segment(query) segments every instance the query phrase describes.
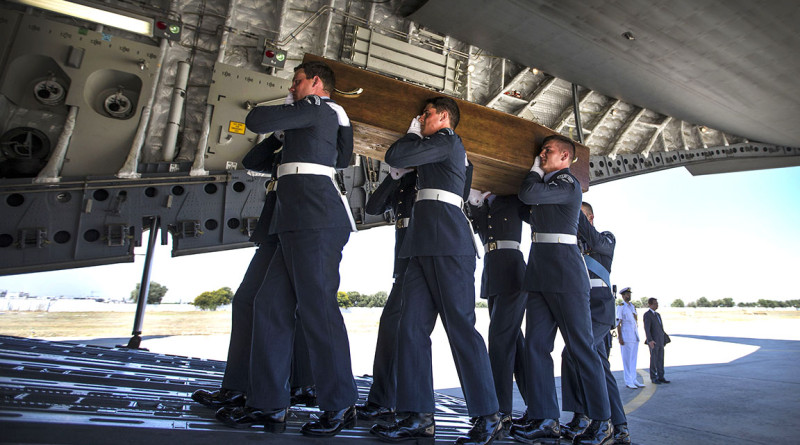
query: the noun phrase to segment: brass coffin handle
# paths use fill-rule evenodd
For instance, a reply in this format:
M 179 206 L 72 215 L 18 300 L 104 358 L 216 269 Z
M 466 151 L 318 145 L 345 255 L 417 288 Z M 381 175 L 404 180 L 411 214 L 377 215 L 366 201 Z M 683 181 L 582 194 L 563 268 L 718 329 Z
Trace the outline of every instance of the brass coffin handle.
M 341 95 L 346 96 L 350 96 L 354 97 L 359 96 L 362 92 L 363 94 L 363 88 L 357 88 L 353 90 L 349 91 L 342 91 L 338 89 L 334 88 L 334 92 Z

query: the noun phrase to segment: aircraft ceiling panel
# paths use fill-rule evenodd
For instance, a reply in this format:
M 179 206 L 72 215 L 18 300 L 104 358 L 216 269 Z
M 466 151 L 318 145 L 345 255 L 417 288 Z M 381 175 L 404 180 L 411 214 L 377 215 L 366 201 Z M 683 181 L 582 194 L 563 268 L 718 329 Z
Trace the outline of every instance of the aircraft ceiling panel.
M 543 2 L 460 0 L 430 0 L 411 15 L 410 19 L 501 56 L 506 57 L 609 96 L 683 120 L 713 127 L 729 133 L 768 143 L 800 146 L 800 126 L 796 125 L 800 110 L 800 85 L 795 74 L 800 70 L 800 28 L 796 25 L 800 14 L 800 3 L 790 0 L 779 0 L 759 3 L 743 0 L 704 2 L 681 0 L 657 5 L 650 1 L 586 3 L 578 0 Z M 634 41 L 623 38 L 625 32 L 633 33 Z

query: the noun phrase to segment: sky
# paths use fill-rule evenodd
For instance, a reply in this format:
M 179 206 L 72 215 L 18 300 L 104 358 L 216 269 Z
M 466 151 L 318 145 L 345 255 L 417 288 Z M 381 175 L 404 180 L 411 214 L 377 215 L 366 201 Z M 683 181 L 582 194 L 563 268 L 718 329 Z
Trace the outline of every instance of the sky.
M 620 288 L 632 286 L 634 298 L 657 297 L 663 305 L 679 297 L 686 303 L 704 297 L 711 300 L 731 297 L 736 302 L 756 301 L 761 298 L 779 300 L 800 299 L 797 281 L 800 245 L 800 167 L 692 177 L 685 168 L 676 168 L 592 186 L 583 198 L 594 206 L 596 229 L 614 233 L 617 242 L 610 280 Z M 141 279 L 146 247 L 136 248 L 136 261 L 129 263 L 0 277 L 0 290 L 43 296 L 89 296 L 119 299 L 127 298 Z M 255 249 L 249 248 L 172 258 L 168 246 L 157 245 L 151 279 L 169 288 L 164 302 L 190 302 L 200 293 L 224 287 L 237 288 Z M 394 227 L 386 226 L 353 233 L 342 254 L 340 290 L 373 293 L 391 288 Z M 530 228 L 525 224 L 523 239 L 529 239 Z M 482 263 L 479 259 L 475 276 L 480 277 Z M 522 248 L 527 258 L 529 240 Z

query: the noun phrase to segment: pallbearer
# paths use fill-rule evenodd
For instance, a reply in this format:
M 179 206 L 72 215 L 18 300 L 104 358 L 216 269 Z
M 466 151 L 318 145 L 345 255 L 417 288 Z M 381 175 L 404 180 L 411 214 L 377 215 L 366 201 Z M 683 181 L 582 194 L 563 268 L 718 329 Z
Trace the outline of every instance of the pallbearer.
M 532 231 L 532 241 L 523 289 L 529 292 L 526 310 L 526 369 L 528 373 L 528 407 L 523 423 L 512 426 L 511 433 L 514 438 L 523 442 L 557 443 L 560 439 L 559 410 L 555 385 L 552 353 L 557 327 L 561 332 L 570 355 L 573 359 L 583 387 L 586 392 L 586 413 L 591 420 L 585 432 L 575 438 L 575 444 L 607 444 L 613 442 L 613 427 L 610 421 L 610 407 L 601 363 L 593 344 L 589 303 L 589 277 L 577 243 L 578 220 L 582 198 L 581 185 L 568 169 L 575 157 L 575 148 L 572 140 L 560 135 L 551 135 L 544 139 L 541 152 L 523 182 L 519 195 L 521 201 L 532 206 L 529 219 Z
M 250 365 L 251 386 L 247 396 L 247 406 L 220 419 L 230 425 L 263 424 L 267 431 L 281 432 L 285 429 L 287 409 L 290 403 L 289 377 L 291 369 L 292 343 L 296 325 L 295 312 L 303 322 L 319 406 L 323 412 L 318 421 L 307 422 L 301 430 L 305 435 L 330 436 L 355 425 L 357 390 L 352 373 L 348 337 L 336 298 L 339 282 L 339 266 L 343 248 L 354 226 L 348 206 L 343 201 L 335 181 L 335 167 L 345 168 L 352 152 L 352 128 L 344 110 L 328 98 L 335 85 L 333 72 L 322 62 L 310 62 L 297 66 L 290 91 L 300 100 L 290 105 L 257 107 L 248 114 L 246 124 L 250 130 L 261 134 L 283 128 L 285 135 L 282 163 L 278 170 L 277 201 L 269 232 L 278 235 L 278 248 L 270 263 L 265 280 L 270 283 L 269 289 L 258 294 L 254 303 L 253 338 Z
M 520 327 L 522 322 L 527 296 L 522 287 L 526 266 L 520 247 L 523 217 L 527 218 L 527 207 L 515 195 L 497 196 L 493 194 L 472 189 L 469 198 L 470 212 L 473 226 L 482 241 L 485 254 L 480 297 L 487 300 L 490 317 L 488 340 L 490 361 L 501 414 L 506 420 L 509 429 L 513 404 L 513 381 L 514 375 L 521 394 L 525 400 L 524 339 Z
M 610 274 L 616 240 L 613 234 L 607 231 L 599 232 L 594 227 L 594 214 L 592 206 L 584 201 L 581 206 L 581 211 L 578 228 L 579 241 L 590 276 L 590 302 L 593 338 L 595 347 L 602 363 L 611 411 L 611 420 L 614 426 L 614 444 L 630 444 L 627 422 L 616 381 L 610 369 L 605 341 L 615 323 L 615 304 L 610 285 Z M 562 436 L 571 439 L 583 432 L 588 425 L 589 419 L 585 415 L 584 392 L 573 360 L 565 347 L 563 354 L 562 367 L 562 405 L 564 411 L 572 411 L 574 415 L 572 420 L 562 427 Z
M 419 190 L 400 256 L 410 258 L 403 286 L 403 300 L 398 336 L 397 411 L 408 414 L 391 426 L 375 425 L 370 431 L 384 441 L 416 440 L 422 438 L 433 440 L 435 434 L 434 405 L 430 336 L 439 315 L 448 336 L 470 416 L 478 418 L 467 436 L 458 438 L 456 444 L 487 444 L 501 435 L 502 429 L 485 342 L 475 328 L 474 272 L 476 261 L 476 252 L 469 223 L 462 209 L 464 196 L 468 194 L 466 153 L 463 144 L 454 131 L 459 121 L 459 111 L 454 99 L 438 97 L 429 100 L 421 117 L 413 120 L 407 135 L 393 144 L 386 154 L 385 161 L 394 168 L 417 168 Z
M 396 401 L 397 349 L 398 340 L 397 333 L 401 311 L 403 282 L 409 258 L 401 258 L 399 254 L 410 221 L 411 211 L 416 195 L 416 172 L 412 169 L 401 169 L 391 168 L 390 173 L 370 197 L 365 209 L 368 214 L 379 215 L 391 210 L 395 218 L 394 282 L 380 317 L 373 367 L 373 381 L 365 404 L 356 407 L 359 419 L 371 421 L 378 420 L 393 420 Z
M 211 408 L 230 408 L 244 405 L 246 393 L 250 384 L 250 351 L 252 339 L 253 317 L 253 303 L 258 292 L 263 287 L 268 288 L 269 284 L 264 281 L 268 265 L 278 246 L 278 235 L 268 233 L 276 199 L 275 185 L 277 181 L 277 167 L 280 163 L 281 151 L 283 143 L 283 132 L 277 131 L 252 148 L 242 160 L 243 166 L 249 170 L 272 174 L 274 178 L 267 184 L 266 199 L 255 230 L 250 238 L 258 247 L 234 296 L 232 307 L 232 318 L 231 333 L 226 366 L 221 387 L 214 391 L 199 389 L 192 394 L 192 399 Z M 292 366 L 292 404 L 316 405 L 316 398 L 310 366 L 307 347 L 302 329 L 298 329 L 295 336 Z M 291 93 L 287 98 L 287 103 L 294 103 Z

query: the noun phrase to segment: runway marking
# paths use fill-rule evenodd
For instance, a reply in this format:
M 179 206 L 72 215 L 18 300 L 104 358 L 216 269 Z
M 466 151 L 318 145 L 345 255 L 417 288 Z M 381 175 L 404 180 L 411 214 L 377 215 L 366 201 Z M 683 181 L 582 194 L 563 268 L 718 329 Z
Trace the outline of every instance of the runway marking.
M 625 414 L 628 415 L 640 407 L 650 399 L 656 390 L 657 385 L 650 383 L 652 384 L 648 385 L 641 389 L 641 392 L 623 407 Z M 641 376 L 644 383 L 649 376 L 649 371 L 646 375 L 643 370 L 637 370 L 637 374 Z

